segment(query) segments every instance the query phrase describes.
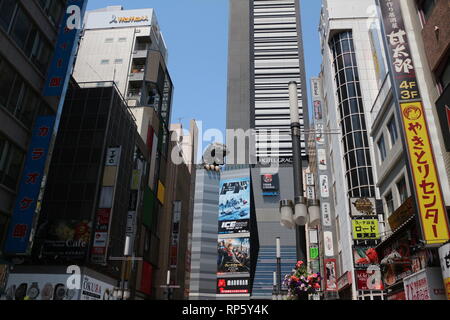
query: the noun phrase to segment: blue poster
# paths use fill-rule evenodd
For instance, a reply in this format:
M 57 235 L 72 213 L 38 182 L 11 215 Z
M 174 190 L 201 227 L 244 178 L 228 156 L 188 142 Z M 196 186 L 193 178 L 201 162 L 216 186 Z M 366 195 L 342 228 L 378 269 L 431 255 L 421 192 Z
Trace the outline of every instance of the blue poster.
M 219 221 L 250 219 L 250 178 L 241 178 L 239 179 L 224 180 L 220 183 L 219 206 Z
M 46 161 L 55 121 L 55 116 L 41 116 L 36 119 L 32 134 L 32 136 L 28 151 L 16 201 L 10 223 L 4 250 L 8 254 L 26 254 L 28 247 L 31 229 L 33 222 L 38 198 Z

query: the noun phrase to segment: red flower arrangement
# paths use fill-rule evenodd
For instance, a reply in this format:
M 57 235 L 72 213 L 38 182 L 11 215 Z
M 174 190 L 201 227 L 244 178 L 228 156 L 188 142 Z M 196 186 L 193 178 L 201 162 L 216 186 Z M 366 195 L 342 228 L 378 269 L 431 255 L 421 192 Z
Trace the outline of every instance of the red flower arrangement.
M 321 277 L 320 273 L 308 273 L 306 265 L 302 261 L 298 261 L 295 267 L 290 274 L 285 276 L 284 280 L 284 284 L 288 289 L 288 294 L 290 298 L 303 298 L 309 294 L 313 294 L 317 292 L 320 288 Z

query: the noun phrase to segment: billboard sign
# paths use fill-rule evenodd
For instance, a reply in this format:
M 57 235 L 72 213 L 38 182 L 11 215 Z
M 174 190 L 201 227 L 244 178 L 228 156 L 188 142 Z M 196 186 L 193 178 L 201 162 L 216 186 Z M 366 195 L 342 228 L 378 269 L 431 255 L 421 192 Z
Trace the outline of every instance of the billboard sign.
M 263 191 L 262 195 L 265 196 L 275 196 L 279 195 L 279 178 L 278 174 L 262 174 L 261 177 L 261 187 Z
M 436 247 L 450 240 L 450 233 L 447 214 L 444 203 L 432 146 L 425 113 L 425 108 L 423 104 L 417 80 L 416 71 L 402 14 L 399 0 L 380 0 L 380 4 L 383 20 L 385 35 L 384 39 L 386 46 L 394 92 L 399 104 L 398 114 L 401 119 L 404 139 L 404 146 L 406 150 L 410 169 L 409 173 L 415 193 L 416 205 L 422 232 L 422 236 L 426 246 L 431 247 Z
M 37 205 L 49 147 L 55 121 L 55 116 L 42 116 L 36 118 L 26 158 L 22 176 L 19 186 L 18 192 L 11 219 L 4 249 L 5 253 L 21 255 L 27 254 L 29 246 L 31 230 L 34 222 Z
M 353 247 L 353 256 L 354 266 L 357 267 L 362 267 L 367 268 L 369 265 L 374 264 L 378 264 L 379 260 L 378 255 L 375 249 L 376 248 L 371 247 L 361 246 L 356 246 L 358 247 Z
M 371 265 L 365 270 L 355 270 L 357 290 L 367 291 L 374 290 L 383 290 L 384 288 L 382 280 L 381 273 L 379 266 L 375 265 Z
M 324 266 L 325 270 L 324 275 L 325 275 L 324 279 L 325 283 L 325 291 L 338 291 L 337 282 L 337 272 L 336 259 L 324 259 Z
M 426 268 L 403 279 L 403 282 L 406 296 L 406 300 L 446 300 L 446 295 L 445 290 L 443 284 L 441 272 L 440 268 L 435 267 L 433 268 Z
M 360 240 L 379 239 L 380 236 L 379 231 L 378 220 L 376 219 L 352 219 L 353 239 L 356 240 Z
M 86 275 L 80 275 L 80 287 L 73 289 L 68 285 L 73 284 L 69 278 L 72 275 L 63 273 L 57 274 L 43 274 L 35 273 L 29 274 L 15 273 L 11 273 L 6 287 L 5 296 L 5 300 L 114 300 L 113 295 L 114 285 L 101 281 Z
M 248 277 L 230 278 L 220 278 L 220 276 L 217 280 L 217 294 L 247 294 L 250 292 L 249 288 L 250 288 L 249 284 L 250 280 Z
M 87 220 L 57 220 L 49 223 L 47 234 L 42 246 L 42 256 L 52 257 L 57 256 L 62 258 L 79 259 L 84 259 L 86 256 L 91 235 L 92 227 L 92 223 Z
M 218 219 L 219 233 L 221 234 L 244 233 L 249 232 L 250 212 L 250 178 L 246 177 L 247 178 L 241 178 L 225 180 L 221 181 L 219 197 L 219 214 Z
M 351 215 L 352 217 L 371 216 L 375 216 L 377 215 L 376 210 L 376 205 L 375 198 L 350 198 Z
M 228 238 L 218 239 L 218 259 L 217 263 L 218 267 L 217 275 L 224 275 L 244 273 L 250 273 L 250 238 L 246 237 L 241 238 Z

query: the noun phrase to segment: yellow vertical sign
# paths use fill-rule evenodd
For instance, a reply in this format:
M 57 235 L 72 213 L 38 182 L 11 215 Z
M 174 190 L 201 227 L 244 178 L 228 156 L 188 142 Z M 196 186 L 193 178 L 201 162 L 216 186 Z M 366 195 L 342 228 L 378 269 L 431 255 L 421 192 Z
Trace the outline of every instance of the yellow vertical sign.
M 417 198 L 417 204 L 423 235 L 427 245 L 435 245 L 447 242 L 450 238 L 446 210 L 444 205 L 432 149 L 425 118 L 424 110 L 422 102 L 406 102 L 400 104 L 401 112 L 408 150 L 409 160 L 411 166 Z

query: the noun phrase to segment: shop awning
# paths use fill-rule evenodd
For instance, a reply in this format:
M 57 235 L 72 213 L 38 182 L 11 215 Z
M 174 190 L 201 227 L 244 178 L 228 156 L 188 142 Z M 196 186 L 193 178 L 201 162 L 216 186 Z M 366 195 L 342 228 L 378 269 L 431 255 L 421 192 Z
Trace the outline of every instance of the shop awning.
M 392 233 L 375 247 L 375 249 L 378 249 L 383 246 L 390 242 L 394 237 L 402 232 L 406 227 L 406 226 L 411 224 L 415 219 L 415 215 L 411 216 L 397 228 L 396 229 L 392 231 Z

